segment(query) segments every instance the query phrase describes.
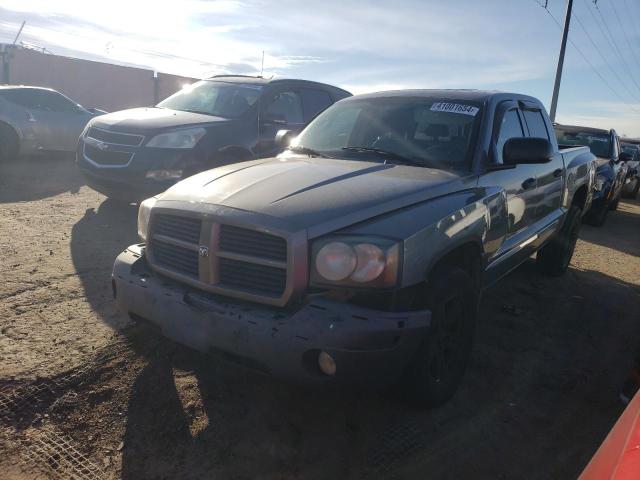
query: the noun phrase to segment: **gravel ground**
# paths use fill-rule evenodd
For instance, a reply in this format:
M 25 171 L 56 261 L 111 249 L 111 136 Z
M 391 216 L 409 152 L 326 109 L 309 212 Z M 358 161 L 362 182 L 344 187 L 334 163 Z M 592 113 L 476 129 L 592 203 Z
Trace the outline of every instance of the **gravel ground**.
M 307 390 L 222 364 L 166 341 L 117 312 L 111 298 L 110 273 L 113 260 L 122 248 L 136 241 L 134 207 L 119 205 L 84 186 L 70 158 L 41 158 L 0 165 L 0 427 L 0 477 L 15 480 L 39 478 L 124 479 L 299 479 L 420 478 L 563 479 L 577 476 L 622 411 L 617 393 L 640 342 L 640 202 L 621 203 L 602 230 L 584 226 L 569 273 L 554 280 L 539 275 L 530 261 L 486 292 L 482 303 L 480 332 L 472 364 L 456 397 L 439 410 L 415 411 L 391 393 Z

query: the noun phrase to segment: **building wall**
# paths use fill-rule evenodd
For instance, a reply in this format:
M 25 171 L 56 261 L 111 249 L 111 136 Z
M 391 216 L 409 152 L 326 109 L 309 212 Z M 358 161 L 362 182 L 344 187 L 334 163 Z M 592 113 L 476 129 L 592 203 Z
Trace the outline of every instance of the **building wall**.
M 156 95 L 159 102 L 187 84 L 192 83 L 198 79 L 167 74 L 158 73 L 156 79 L 152 70 L 130 67 L 47 54 L 20 48 L 12 48 L 8 63 L 8 83 L 48 87 L 59 91 L 86 107 L 94 107 L 110 111 L 156 104 Z

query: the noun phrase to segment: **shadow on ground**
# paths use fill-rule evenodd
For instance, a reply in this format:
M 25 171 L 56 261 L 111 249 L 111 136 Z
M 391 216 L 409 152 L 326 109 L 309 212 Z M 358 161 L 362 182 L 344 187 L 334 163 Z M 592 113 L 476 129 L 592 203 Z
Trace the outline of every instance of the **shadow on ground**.
M 0 162 L 0 203 L 4 203 L 39 200 L 66 192 L 77 193 L 84 182 L 79 171 L 76 167 L 74 158 L 72 154 L 50 154 L 46 156 L 21 157 L 9 162 Z
M 638 209 L 639 201 L 635 200 L 623 200 L 620 203 L 617 210 L 610 212 L 603 227 L 591 227 L 584 225 L 581 231 L 580 238 L 591 243 L 613 249 L 633 256 L 640 257 L 640 214 Z

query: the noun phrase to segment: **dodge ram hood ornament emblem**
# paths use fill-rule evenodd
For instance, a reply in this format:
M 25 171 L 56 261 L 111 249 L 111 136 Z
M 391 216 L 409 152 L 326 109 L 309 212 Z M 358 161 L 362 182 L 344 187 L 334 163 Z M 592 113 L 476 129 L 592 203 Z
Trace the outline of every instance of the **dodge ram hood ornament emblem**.
M 202 257 L 208 257 L 209 253 L 209 251 L 208 247 L 204 246 L 199 246 L 199 256 Z

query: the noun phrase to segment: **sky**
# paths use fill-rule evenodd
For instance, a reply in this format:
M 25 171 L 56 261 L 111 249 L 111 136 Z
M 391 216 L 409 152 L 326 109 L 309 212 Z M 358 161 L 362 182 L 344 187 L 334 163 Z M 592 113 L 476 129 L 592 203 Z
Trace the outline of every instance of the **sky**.
M 329 0 L 318 1 L 212 0 L 111 0 L 105 3 L 92 0 L 2 0 L 0 7 L 0 42 L 12 42 L 23 19 L 27 23 L 17 43 L 44 48 L 55 54 L 150 68 L 158 71 L 202 78 L 220 73 L 259 74 L 264 50 L 264 76 L 311 79 L 336 85 L 355 93 L 404 88 L 477 88 L 520 92 L 540 98 L 549 109 L 561 37 L 561 28 L 566 8 L 565 0 L 398 0 L 391 1 Z M 558 122 L 617 129 L 620 135 L 640 137 L 640 0 L 596 0 L 575 0 L 557 117 Z

